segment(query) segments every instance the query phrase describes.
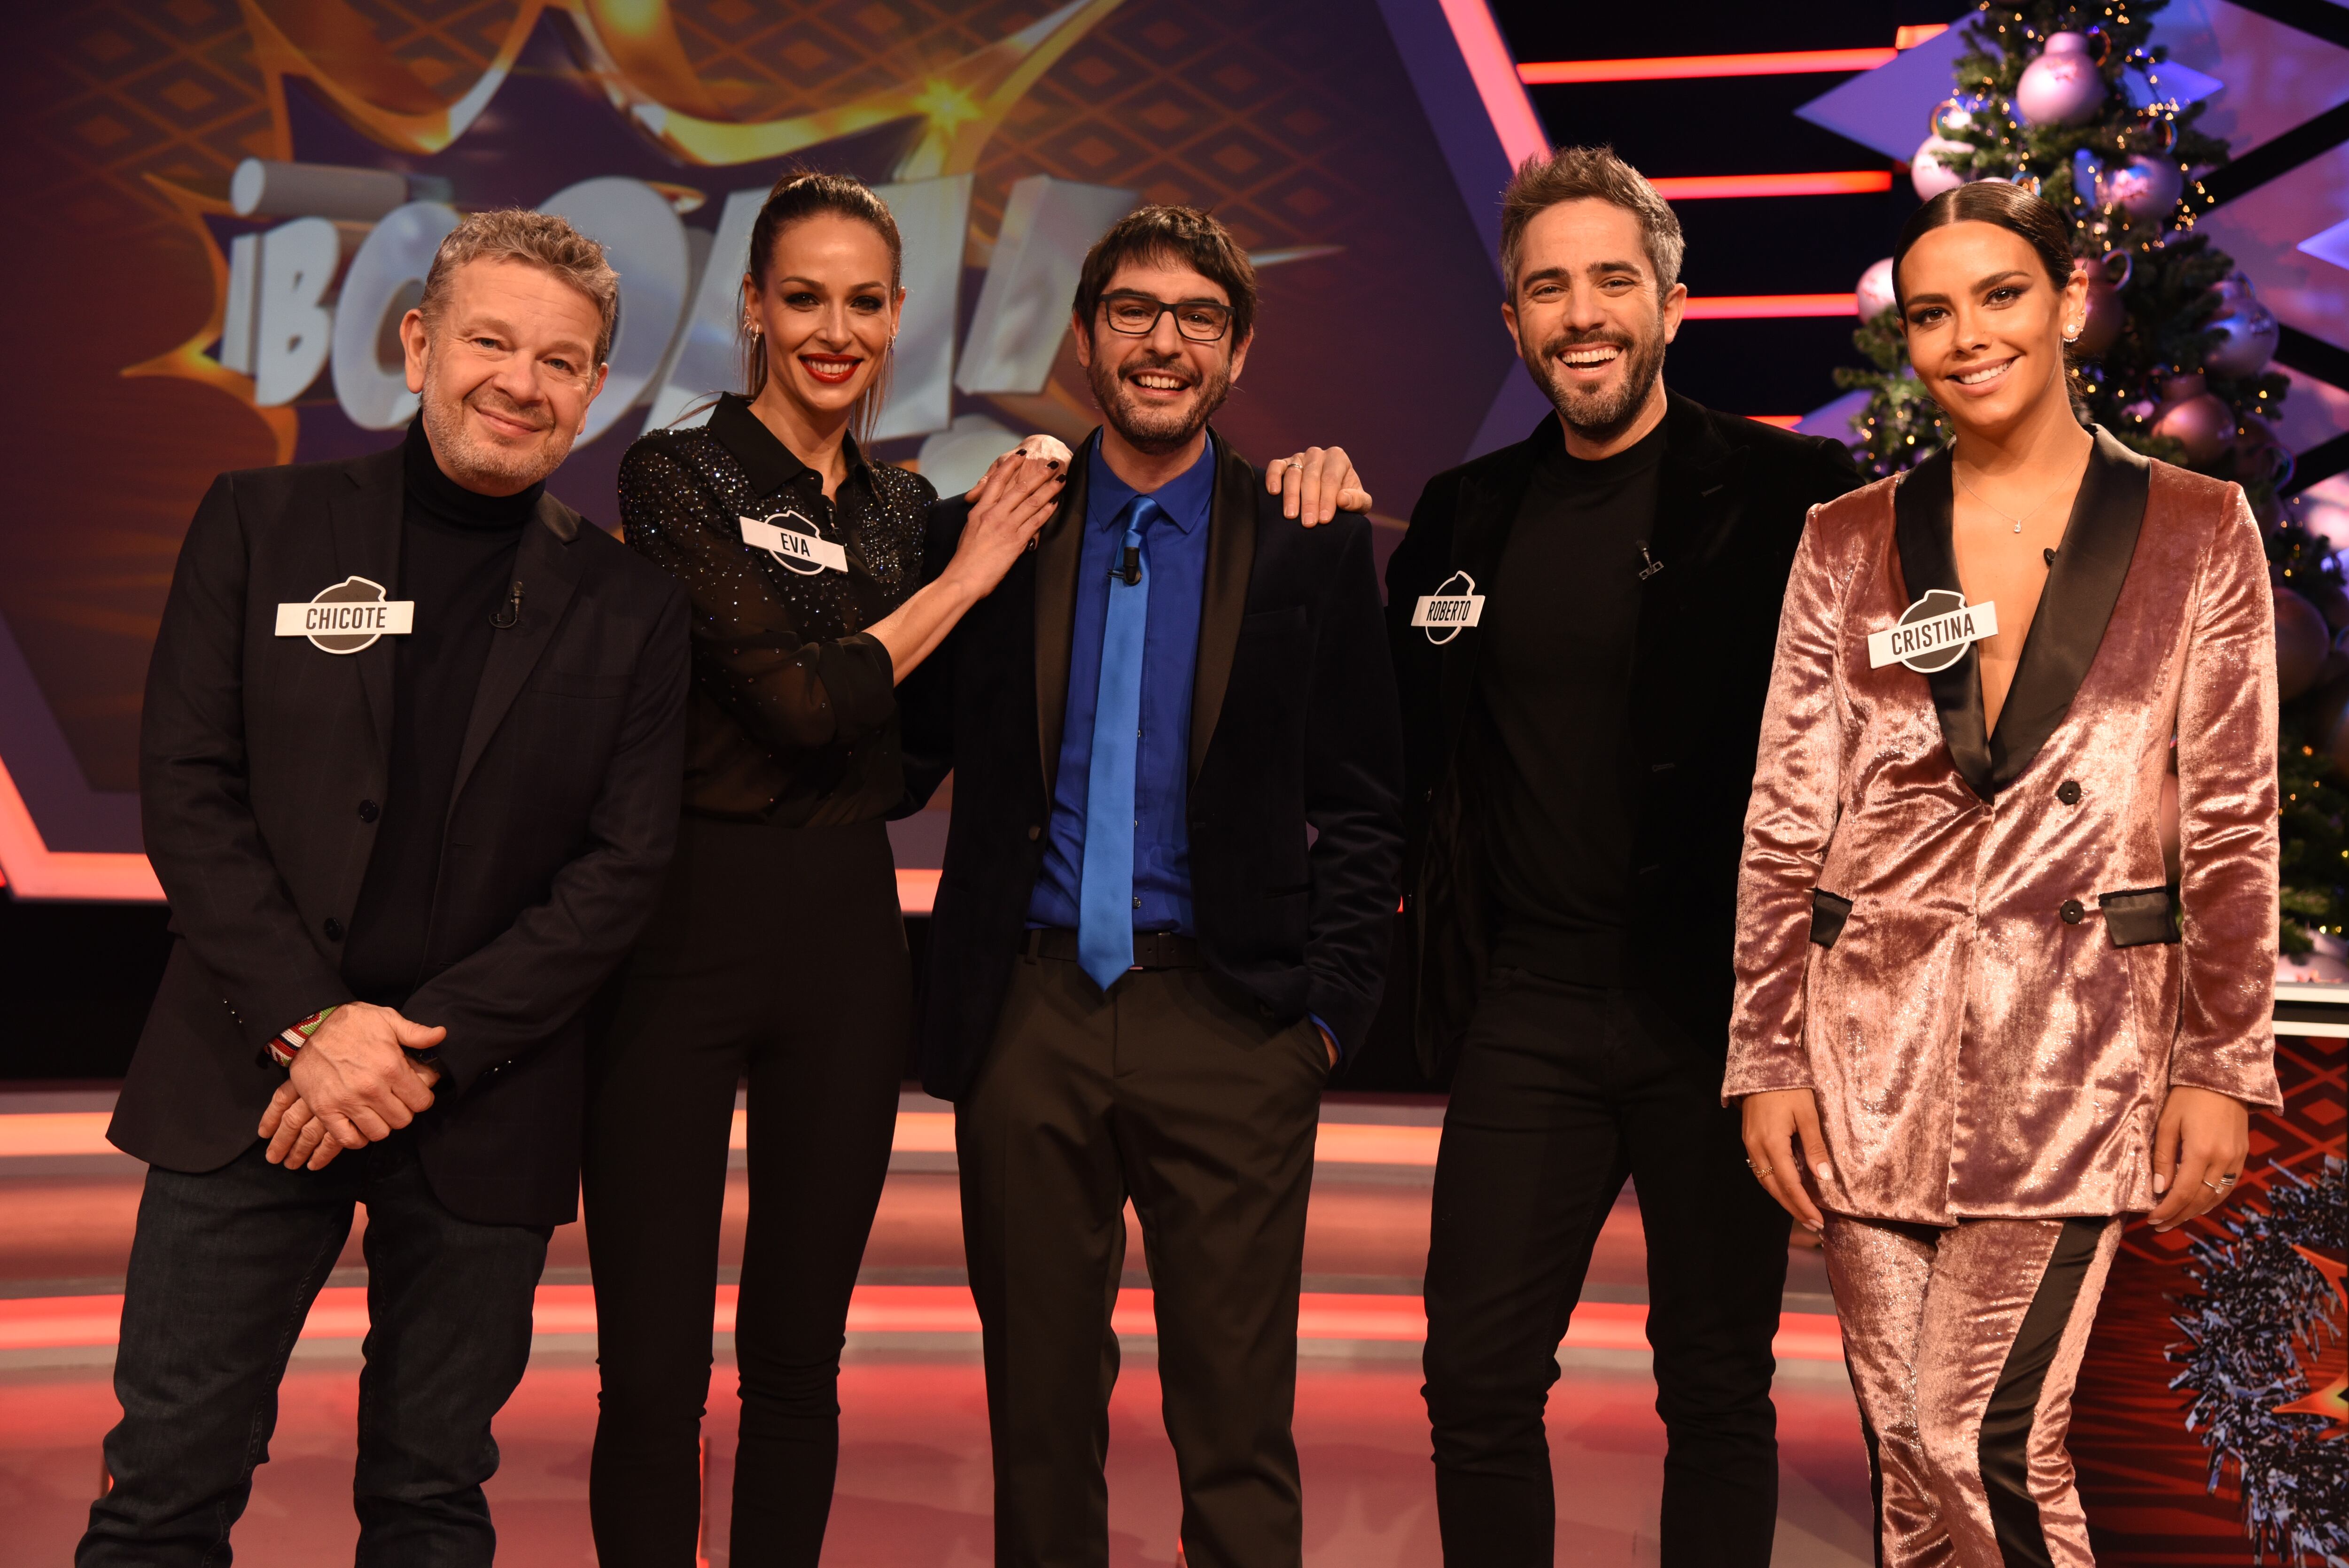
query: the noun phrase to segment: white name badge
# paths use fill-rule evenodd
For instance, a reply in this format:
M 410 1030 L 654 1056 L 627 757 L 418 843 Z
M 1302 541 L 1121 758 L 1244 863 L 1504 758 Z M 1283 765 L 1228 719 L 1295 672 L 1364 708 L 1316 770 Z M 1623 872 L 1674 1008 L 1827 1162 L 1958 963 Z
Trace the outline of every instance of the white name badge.
M 1478 626 L 1485 596 L 1476 593 L 1475 582 L 1465 572 L 1456 572 L 1439 586 L 1438 593 L 1417 599 L 1410 624 L 1426 630 L 1430 641 L 1439 645 L 1451 641 L 1463 629 Z
M 1894 626 L 1870 634 L 1868 640 L 1871 668 L 1879 668 L 1896 662 L 1924 675 L 1937 672 L 1955 663 L 1971 643 L 1998 634 L 1999 628 L 1993 601 L 1967 605 L 1961 594 L 1946 590 L 1931 590 L 1913 603 Z
M 845 573 L 848 568 L 845 548 L 822 538 L 812 521 L 794 511 L 784 511 L 764 520 L 739 517 L 743 541 L 754 548 L 764 550 L 791 570 L 802 574 L 814 574 L 828 570 Z
M 413 628 L 415 601 L 388 601 L 384 585 L 354 575 L 324 590 L 307 603 L 280 603 L 276 608 L 274 633 L 279 637 L 305 637 L 320 650 L 337 655 L 356 654 L 373 645 L 380 636 L 411 634 Z

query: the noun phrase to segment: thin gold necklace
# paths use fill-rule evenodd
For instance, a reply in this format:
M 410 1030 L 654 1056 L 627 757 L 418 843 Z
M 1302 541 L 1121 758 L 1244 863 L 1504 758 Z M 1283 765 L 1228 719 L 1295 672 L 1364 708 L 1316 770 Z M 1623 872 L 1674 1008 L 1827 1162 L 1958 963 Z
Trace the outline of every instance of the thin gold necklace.
M 2013 531 L 2018 535 L 2023 531 L 2023 522 L 2065 488 L 2064 483 L 2053 488 L 2036 503 L 2021 515 L 2008 513 L 1991 503 L 1963 480 L 1962 475 L 1956 469 L 1954 458 L 1951 466 L 1952 476 L 1962 489 L 1979 503 L 1997 515 L 2013 521 Z M 2077 484 L 2077 476 L 2067 483 Z

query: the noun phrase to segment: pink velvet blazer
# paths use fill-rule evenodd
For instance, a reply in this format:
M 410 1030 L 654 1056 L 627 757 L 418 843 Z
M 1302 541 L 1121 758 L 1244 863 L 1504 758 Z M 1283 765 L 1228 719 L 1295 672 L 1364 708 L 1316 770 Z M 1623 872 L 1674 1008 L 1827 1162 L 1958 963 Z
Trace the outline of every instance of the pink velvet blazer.
M 2104 1215 L 2151 1208 L 2150 1145 L 2168 1087 L 2199 1085 L 2257 1105 L 2278 1105 L 2271 1021 L 2278 920 L 2275 652 L 2271 593 L 2258 531 L 2240 490 L 2131 453 L 2101 429 L 1995 732 L 1985 735 L 1975 645 L 1930 675 L 1897 661 L 1872 668 L 1868 641 L 1931 592 L 1957 597 L 1948 454 L 1813 510 L 1785 601 L 1741 868 L 1737 981 L 1723 1099 L 1797 1087 L 1815 1090 L 1835 1171 L 1819 1193 L 1826 1209 L 1859 1217 L 1945 1225 L 1961 1218 Z M 2157 814 L 2174 743 L 2179 810 L 2180 880 L 2168 887 Z

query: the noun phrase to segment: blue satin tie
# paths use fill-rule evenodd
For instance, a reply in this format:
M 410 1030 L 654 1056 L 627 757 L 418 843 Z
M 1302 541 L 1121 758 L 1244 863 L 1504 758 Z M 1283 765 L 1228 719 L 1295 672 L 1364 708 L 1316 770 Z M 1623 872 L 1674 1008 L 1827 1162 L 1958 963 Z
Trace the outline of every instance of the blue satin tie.
M 1090 760 L 1084 844 L 1081 874 L 1079 954 L 1081 965 L 1105 993 L 1133 965 L 1133 861 L 1137 820 L 1135 790 L 1148 588 L 1147 564 L 1140 564 L 1137 580 L 1129 583 L 1123 573 L 1126 559 L 1142 563 L 1143 531 L 1163 512 L 1149 497 L 1137 497 L 1124 509 L 1122 547 L 1112 558 Z

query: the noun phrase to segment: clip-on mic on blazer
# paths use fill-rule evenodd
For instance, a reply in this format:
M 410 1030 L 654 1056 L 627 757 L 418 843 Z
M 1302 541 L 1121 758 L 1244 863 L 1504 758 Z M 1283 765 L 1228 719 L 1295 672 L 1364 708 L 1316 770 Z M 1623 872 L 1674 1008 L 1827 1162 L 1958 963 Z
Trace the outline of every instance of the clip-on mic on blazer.
M 523 596 L 523 583 L 518 580 L 513 580 L 504 603 L 491 616 L 490 623 L 495 629 L 511 629 L 518 624 Z

